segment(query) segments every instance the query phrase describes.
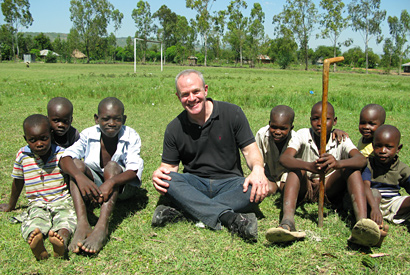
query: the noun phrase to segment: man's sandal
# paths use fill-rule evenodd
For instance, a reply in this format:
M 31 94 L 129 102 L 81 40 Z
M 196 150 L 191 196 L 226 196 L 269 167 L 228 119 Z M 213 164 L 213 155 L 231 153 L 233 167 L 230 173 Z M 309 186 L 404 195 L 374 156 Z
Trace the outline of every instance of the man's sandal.
M 267 230 L 266 234 L 266 238 L 269 242 L 276 243 L 289 242 L 301 239 L 305 237 L 306 236 L 305 232 L 297 232 L 294 224 L 287 220 L 285 220 L 281 222 L 281 224 L 276 228 L 271 228 Z
M 365 246 L 369 247 L 374 246 L 380 241 L 381 237 L 381 232 L 378 225 L 372 220 L 370 219 L 360 219 L 354 226 L 352 230 L 351 235 L 348 240 L 350 242 L 364 246 Z

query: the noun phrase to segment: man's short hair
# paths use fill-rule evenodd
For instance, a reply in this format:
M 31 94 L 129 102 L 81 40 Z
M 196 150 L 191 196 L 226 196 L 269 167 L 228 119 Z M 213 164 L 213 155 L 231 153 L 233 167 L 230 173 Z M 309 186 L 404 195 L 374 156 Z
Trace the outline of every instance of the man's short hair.
M 180 91 L 179 92 L 178 87 L 177 83 L 180 77 L 182 76 L 186 76 L 190 74 L 196 74 L 201 80 L 203 84 L 203 88 L 205 89 L 205 81 L 202 73 L 196 70 L 192 69 L 188 69 L 181 72 L 177 75 L 175 79 L 175 83 L 176 89 L 179 95 Z

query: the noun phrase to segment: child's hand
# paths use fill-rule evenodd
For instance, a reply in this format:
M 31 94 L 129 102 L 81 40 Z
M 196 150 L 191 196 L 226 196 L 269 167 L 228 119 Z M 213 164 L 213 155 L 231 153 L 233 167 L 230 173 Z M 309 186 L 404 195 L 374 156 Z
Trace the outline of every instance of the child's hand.
M 342 140 L 345 141 L 348 137 L 349 139 L 349 135 L 345 132 L 339 129 L 334 129 L 334 131 L 332 133 L 332 140 L 335 140 L 335 138 L 338 142 L 339 144 Z
M 113 192 L 113 189 L 114 183 L 109 179 L 105 181 L 99 188 L 101 192 L 101 194 L 98 200 L 98 203 L 102 204 L 103 202 L 107 202 Z
M 318 160 L 316 161 L 316 165 L 317 169 L 326 173 L 330 170 L 333 169 L 339 169 L 339 163 L 335 158 L 333 155 L 325 153 L 326 154 L 322 154 Z
M 380 209 L 376 208 L 377 209 L 372 209 L 370 213 L 370 217 L 376 224 L 381 225 L 383 221 L 383 217 L 381 212 Z
M 0 204 L 0 212 L 9 212 L 13 210 L 10 206 L 10 205 L 6 203 L 7 204 Z
M 94 182 L 89 179 L 88 177 L 81 173 L 80 178 L 76 178 L 77 185 L 84 200 L 86 201 L 88 200 L 94 203 L 97 203 L 100 197 L 101 192 Z

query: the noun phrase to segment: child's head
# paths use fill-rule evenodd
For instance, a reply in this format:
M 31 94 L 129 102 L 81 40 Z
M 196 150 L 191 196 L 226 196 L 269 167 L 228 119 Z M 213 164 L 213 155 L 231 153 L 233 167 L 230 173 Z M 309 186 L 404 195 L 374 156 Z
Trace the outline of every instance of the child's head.
M 49 151 L 51 147 L 51 130 L 49 121 L 47 117 L 43 115 L 39 114 L 35 114 L 26 118 L 23 123 L 24 137 L 31 151 L 36 154 L 40 156 L 45 156 Z
M 384 124 L 386 116 L 386 113 L 383 107 L 377 104 L 369 104 L 362 108 L 360 113 L 359 130 L 363 138 L 364 143 L 368 143 L 372 142 L 374 134 L 377 128 Z
M 321 128 L 322 108 L 322 101 L 318 101 L 312 108 L 311 111 L 311 115 L 310 119 L 312 128 L 316 136 L 320 137 Z M 331 103 L 327 102 L 327 120 L 326 124 L 327 130 L 327 136 L 329 137 L 333 126 L 335 126 L 337 122 L 337 117 L 335 117 L 335 112 L 333 107 Z
M 102 133 L 106 136 L 112 138 L 116 136 L 120 132 L 122 125 L 126 122 L 126 117 L 124 114 L 124 106 L 122 102 L 118 99 L 114 97 L 107 97 L 100 102 L 98 106 L 98 116 L 96 113 L 94 116 L 96 124 L 99 124 Z
M 270 114 L 269 129 L 271 135 L 275 143 L 280 143 L 286 139 L 290 132 L 294 128 L 293 123 L 295 115 L 293 109 L 288 106 L 284 105 L 278 105 L 272 109 Z
M 47 110 L 48 116 L 53 134 L 57 136 L 64 136 L 70 128 L 73 118 L 73 106 L 71 102 L 67 98 L 61 97 L 55 97 L 48 102 L 47 106 Z
M 400 140 L 401 136 L 400 131 L 395 127 L 391 125 L 382 125 L 374 132 L 373 144 L 374 154 L 376 159 L 380 162 L 384 164 L 388 164 L 392 162 L 397 154 L 402 148 L 402 144 L 400 144 Z

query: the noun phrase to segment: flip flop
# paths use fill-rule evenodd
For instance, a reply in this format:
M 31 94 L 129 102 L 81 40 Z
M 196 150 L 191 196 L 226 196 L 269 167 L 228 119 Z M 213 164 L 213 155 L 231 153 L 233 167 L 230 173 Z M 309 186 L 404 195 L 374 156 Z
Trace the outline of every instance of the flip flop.
M 297 232 L 295 229 L 294 225 L 290 224 L 289 222 L 283 221 L 282 222 L 278 228 L 271 228 L 267 230 L 266 234 L 266 238 L 269 242 L 276 243 L 290 242 L 304 238 L 307 234 L 304 232 Z M 284 226 L 288 227 L 290 229 L 285 229 Z
M 348 240 L 350 242 L 364 246 L 375 246 L 379 242 L 381 235 L 381 233 L 379 227 L 373 220 L 369 219 L 360 219 L 354 226 L 352 230 L 351 235 Z

